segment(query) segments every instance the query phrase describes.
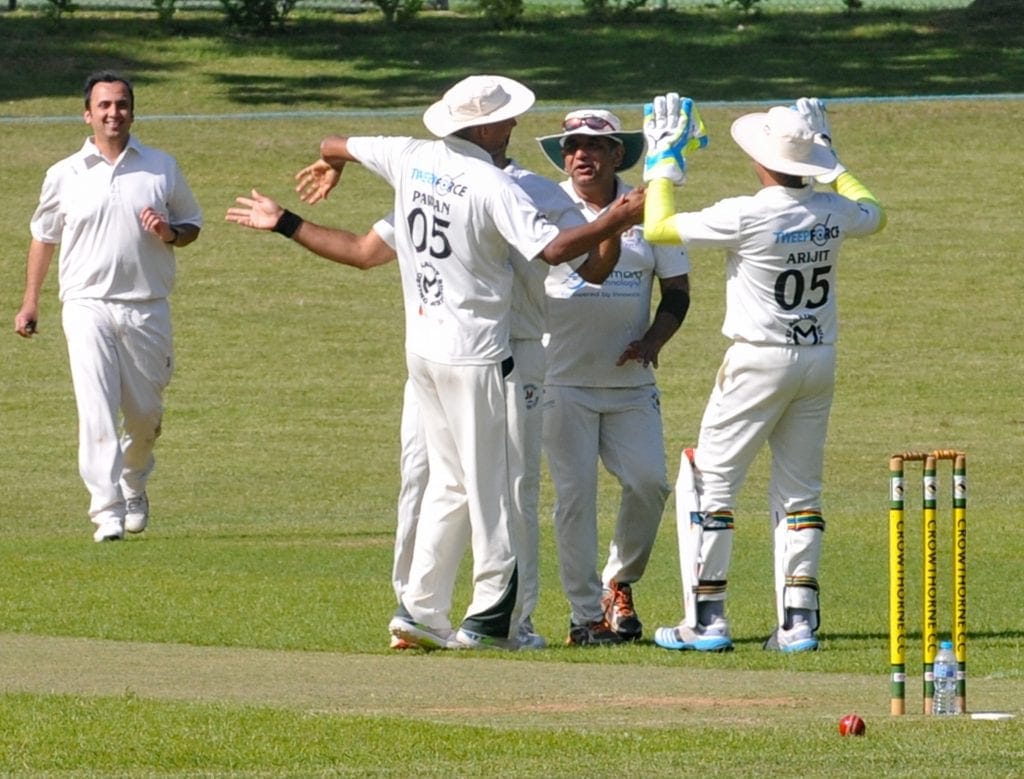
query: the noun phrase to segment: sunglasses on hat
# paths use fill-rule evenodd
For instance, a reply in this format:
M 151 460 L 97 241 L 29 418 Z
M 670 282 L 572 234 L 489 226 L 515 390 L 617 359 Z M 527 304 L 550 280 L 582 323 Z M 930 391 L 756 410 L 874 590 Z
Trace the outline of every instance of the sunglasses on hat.
M 595 131 L 604 130 L 615 130 L 614 125 L 610 122 L 600 117 L 594 116 L 568 117 L 563 123 L 562 127 L 564 132 L 570 132 L 585 127 Z

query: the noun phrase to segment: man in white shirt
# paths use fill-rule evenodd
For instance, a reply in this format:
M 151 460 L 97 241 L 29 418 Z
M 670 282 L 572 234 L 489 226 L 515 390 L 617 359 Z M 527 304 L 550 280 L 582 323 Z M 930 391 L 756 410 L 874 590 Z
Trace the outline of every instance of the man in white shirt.
M 547 345 L 543 420 L 545 449 L 556 494 L 554 518 L 562 584 L 571 608 L 568 645 L 606 644 L 642 638 L 642 626 L 633 602 L 632 586 L 643 576 L 652 550 L 669 490 L 659 399 L 654 373 L 661 349 L 683 323 L 689 303 L 689 258 L 680 247 L 657 247 L 645 240 L 642 228 L 636 225 L 622 235 L 619 262 L 603 283 L 589 283 L 567 266 L 552 267 L 546 281 L 549 340 Z M 605 109 L 580 109 L 565 116 L 561 133 L 538 139 L 550 161 L 570 177 L 560 185 L 588 220 L 598 219 L 630 189 L 617 174 L 635 164 L 643 153 L 643 132 L 623 132 L 620 118 Z M 604 570 L 598 572 L 597 492 L 599 459 L 620 483 L 623 492 Z M 659 285 L 660 301 L 653 320 L 650 311 L 655 278 Z
M 642 197 L 622 198 L 603 220 L 560 232 L 493 161 L 493 153 L 506 145 L 516 118 L 533 104 L 533 93 L 518 82 L 497 76 L 472 76 L 457 83 L 424 113 L 424 124 L 439 140 L 385 137 L 327 137 L 321 144 L 321 159 L 299 173 L 299 189 L 306 202 L 318 202 L 337 184 L 345 163 L 359 162 L 388 181 L 395 190 L 395 240 L 405 300 L 407 362 L 427 445 L 429 477 L 420 512 L 409 582 L 391 626 L 392 633 L 421 648 L 482 647 L 516 648 L 520 598 L 515 547 L 523 542 L 512 495 L 514 475 L 523 472 L 522 454 L 509 444 L 507 381 L 515 368 L 510 345 L 512 252 L 551 264 L 565 263 L 635 224 Z M 467 541 L 473 546 L 473 599 L 458 630 L 453 632 L 450 613 L 455 577 Z M 279 230 L 289 235 L 298 218 L 288 212 Z
M 678 626 L 657 628 L 654 641 L 664 649 L 721 651 L 733 648 L 725 605 L 737 497 L 753 460 L 767 442 L 772 454 L 770 497 L 774 531 L 777 626 L 764 648 L 791 653 L 817 650 L 820 619 L 817 579 L 824 522 L 821 499 L 824 446 L 834 388 L 837 273 L 840 249 L 846 239 L 875 234 L 885 226 L 885 212 L 876 198 L 836 160 L 824 105 L 815 98 L 802 98 L 794 104 L 742 116 L 732 124 L 732 137 L 750 158 L 761 187 L 754 195 L 727 198 L 698 212 L 674 213 L 673 184 L 683 183 L 682 154 L 690 126 L 700 125 L 691 101 L 673 93 L 649 103 L 645 125 L 654 148 L 648 150 L 649 189 L 644 226 L 650 241 L 724 249 L 726 264 L 726 311 L 721 333 L 732 341 L 719 370 L 701 424 L 698 446 L 682 458 L 677 494 L 677 515 L 684 596 L 684 619 Z M 814 181 L 831 185 L 831 191 L 815 190 Z M 662 138 L 678 148 L 658 149 Z
M 114 72 L 92 74 L 86 81 L 84 119 L 94 132 L 79 151 L 52 166 L 46 173 L 38 206 L 32 218 L 24 297 L 14 322 L 17 334 L 30 338 L 38 328 L 40 292 L 58 244 L 61 248 L 59 263 L 59 293 L 79 421 L 79 471 L 90 494 L 89 514 L 97 542 L 123 539 L 125 532 L 142 533 L 149 521 L 149 504 L 146 487 L 155 463 L 153 452 L 163 416 L 162 396 L 174 370 L 169 299 L 175 279 L 175 247 L 185 247 L 197 238 L 202 224 L 202 213 L 173 156 L 141 144 L 130 132 L 134 116 L 134 96 L 130 82 Z

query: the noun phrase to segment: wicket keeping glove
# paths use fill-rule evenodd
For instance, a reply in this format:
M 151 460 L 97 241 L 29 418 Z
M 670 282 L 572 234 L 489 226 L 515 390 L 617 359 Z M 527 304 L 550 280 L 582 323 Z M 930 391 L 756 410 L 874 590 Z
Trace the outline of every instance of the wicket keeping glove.
M 691 98 L 680 99 L 679 93 L 669 93 L 663 96 L 656 96 L 651 103 L 645 103 L 643 129 L 647 145 L 643 178 L 645 182 L 663 178 L 670 179 L 676 186 L 683 185 L 686 177 L 686 166 L 685 157 L 688 152 L 707 146 L 708 140 L 705 127 Z
M 799 98 L 793 108 L 805 118 L 815 135 L 815 142 L 828 148 L 832 153 L 836 164 L 831 172 L 814 177 L 817 182 L 830 185 L 841 174 L 847 170 L 844 166 L 840 163 L 832 145 L 832 133 L 826 107 L 823 101 L 818 98 Z

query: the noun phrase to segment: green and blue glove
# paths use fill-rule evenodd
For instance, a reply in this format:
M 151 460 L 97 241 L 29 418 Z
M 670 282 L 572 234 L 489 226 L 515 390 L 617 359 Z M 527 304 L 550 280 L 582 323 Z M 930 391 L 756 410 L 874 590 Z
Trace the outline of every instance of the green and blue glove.
M 828 148 L 835 158 L 836 165 L 831 172 L 814 177 L 816 181 L 823 184 L 830 184 L 847 169 L 839 161 L 832 144 L 832 133 L 825 103 L 818 98 L 799 98 L 793 108 L 806 119 L 810 127 L 815 134 L 815 142 Z
M 643 177 L 645 183 L 657 179 L 670 179 L 676 186 L 683 185 L 686 177 L 686 155 L 694 150 L 706 147 L 708 140 L 706 129 L 691 98 L 681 98 L 677 92 L 658 96 L 644 106 L 643 129 L 647 145 Z

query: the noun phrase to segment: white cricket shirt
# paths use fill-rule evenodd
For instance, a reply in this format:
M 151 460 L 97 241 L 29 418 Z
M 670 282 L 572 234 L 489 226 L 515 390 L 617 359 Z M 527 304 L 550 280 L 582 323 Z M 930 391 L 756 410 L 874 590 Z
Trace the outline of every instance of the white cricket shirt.
M 516 277 L 512 290 L 511 318 L 510 329 L 512 339 L 541 339 L 546 331 L 546 305 L 544 285 L 550 266 L 542 260 L 524 258 L 518 251 L 513 251 L 512 260 Z M 504 169 L 524 191 L 538 210 L 561 229 L 574 227 L 587 223 L 585 218 L 575 203 L 556 182 L 521 167 L 511 159 Z M 577 268 L 587 259 L 585 255 L 567 263 L 568 267 Z
M 383 136 L 348 138 L 348 149 L 357 160 L 389 182 L 395 190 L 395 245 L 402 276 L 406 318 L 406 349 L 415 355 L 444 364 L 489 364 L 509 357 L 509 327 L 512 280 L 511 248 L 532 259 L 558 234 L 558 228 L 544 217 L 508 175 L 494 166 L 489 155 L 477 145 L 453 136 L 435 141 Z
M 609 277 L 601 285 L 589 284 L 565 265 L 550 268 L 546 282 L 549 340 L 545 354 L 547 364 L 545 382 L 552 385 L 594 387 L 636 387 L 655 383 L 653 368 L 632 360 L 620 367 L 615 363 L 631 342 L 640 339 L 650 326 L 652 294 L 654 278 L 668 278 L 688 274 L 690 269 L 689 257 L 681 246 L 654 246 L 643 238 L 643 227 L 637 225 L 622 234 L 620 259 Z M 575 192 L 570 179 L 559 185 L 577 203 L 577 207 L 588 220 L 594 221 L 601 213 L 591 211 Z M 619 180 L 616 197 L 620 197 L 633 189 Z
M 76 153 L 52 165 L 45 175 L 38 206 L 29 224 L 33 238 L 47 244 L 60 244 L 59 273 L 59 296 L 62 301 L 85 298 L 130 301 L 142 301 L 166 298 L 174 287 L 175 259 L 172 247 L 142 228 L 139 215 L 147 205 L 165 214 L 172 223 L 202 226 L 202 213 L 174 158 L 162 151 L 141 144 L 132 136 L 122 154 L 112 164 L 99 153 L 90 137 Z
M 845 238 L 867 235 L 877 230 L 881 216 L 880 209 L 850 200 L 835 193 L 815 190 L 812 185 L 796 189 L 771 185 L 752 195 L 725 199 L 701 211 L 675 214 L 674 223 L 681 239 L 690 247 L 718 247 L 726 249 L 726 312 L 721 332 L 729 339 L 757 344 L 796 345 L 833 344 L 836 339 L 836 279 L 840 248 Z

